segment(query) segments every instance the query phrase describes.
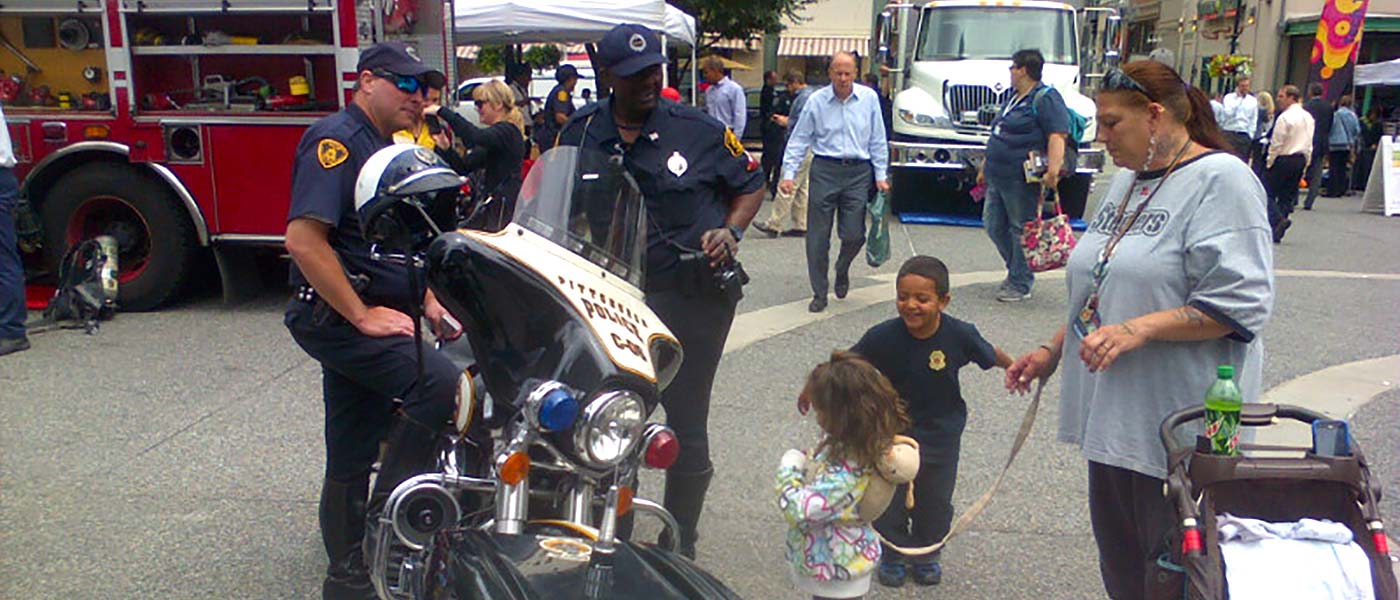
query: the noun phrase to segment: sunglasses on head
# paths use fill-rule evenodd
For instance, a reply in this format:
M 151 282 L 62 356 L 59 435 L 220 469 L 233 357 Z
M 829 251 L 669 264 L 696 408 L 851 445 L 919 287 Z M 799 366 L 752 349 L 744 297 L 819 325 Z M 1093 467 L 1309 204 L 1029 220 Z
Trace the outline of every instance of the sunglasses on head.
M 426 96 L 427 90 L 427 86 L 421 81 L 415 77 L 397 74 L 386 71 L 376 70 L 373 74 L 386 80 L 393 82 L 396 88 L 408 94 L 419 94 Z
M 1155 101 L 1150 92 L 1143 86 L 1120 69 L 1110 69 L 1105 73 L 1101 90 L 1106 91 L 1133 91 L 1138 92 L 1146 96 L 1151 100 Z

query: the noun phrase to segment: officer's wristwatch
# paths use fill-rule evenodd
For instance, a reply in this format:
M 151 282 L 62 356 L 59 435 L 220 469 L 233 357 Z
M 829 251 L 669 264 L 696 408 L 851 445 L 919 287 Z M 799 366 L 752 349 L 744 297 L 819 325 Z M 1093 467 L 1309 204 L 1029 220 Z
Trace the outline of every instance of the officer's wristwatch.
M 745 230 L 741 227 L 737 225 L 733 224 L 729 224 L 727 227 L 733 236 L 736 242 L 741 241 Z

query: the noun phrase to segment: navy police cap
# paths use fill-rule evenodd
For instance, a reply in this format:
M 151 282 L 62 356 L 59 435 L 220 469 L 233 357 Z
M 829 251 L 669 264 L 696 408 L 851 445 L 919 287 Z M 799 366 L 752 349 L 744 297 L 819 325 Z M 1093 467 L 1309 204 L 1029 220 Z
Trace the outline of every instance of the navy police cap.
M 649 67 L 665 63 L 666 59 L 662 52 L 660 40 L 652 30 L 640 24 L 623 23 L 616 26 L 607 33 L 598 44 L 598 53 L 601 65 L 617 76 L 629 77 Z
M 397 75 L 414 77 L 426 83 L 431 87 L 441 89 L 445 84 L 445 75 L 422 61 L 413 47 L 401 42 L 380 42 L 361 52 L 357 67 L 357 71 L 384 71 Z

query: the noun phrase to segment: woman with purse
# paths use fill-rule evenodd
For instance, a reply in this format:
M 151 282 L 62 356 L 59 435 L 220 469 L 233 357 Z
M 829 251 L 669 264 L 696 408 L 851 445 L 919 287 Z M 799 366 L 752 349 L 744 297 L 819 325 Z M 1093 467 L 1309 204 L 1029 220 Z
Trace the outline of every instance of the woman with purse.
M 1069 296 L 1067 322 L 1045 344 L 1018 359 L 1007 371 L 1006 387 L 1024 393 L 1034 382 L 1062 369 L 1059 440 L 1078 445 L 1088 462 L 1089 507 L 1105 588 L 1113 599 L 1151 597 L 1152 566 L 1166 548 L 1173 513 L 1162 494 L 1167 462 L 1158 440 L 1159 423 L 1171 412 L 1199 403 L 1221 364 L 1234 365 L 1245 398 L 1257 398 L 1261 385 L 1262 344 L 1258 334 L 1270 316 L 1273 300 L 1272 247 L 1263 187 L 1242 161 L 1228 153 L 1205 94 L 1187 84 L 1169 67 L 1156 61 L 1137 61 L 1107 73 L 1097 98 L 1098 136 L 1120 170 L 1069 260 L 1066 277 Z
M 1030 299 L 1034 276 L 1027 264 L 1022 239 L 1025 224 L 1039 216 L 1044 190 L 1055 190 L 1062 171 L 1067 168 L 1068 137 L 1070 126 L 1068 110 L 1059 92 L 1041 82 L 1045 59 L 1039 50 L 1029 49 L 1013 53 L 1010 68 L 1010 80 L 1015 93 L 994 119 L 986 151 L 986 158 L 978 174 L 977 184 L 986 184 L 986 195 L 983 201 L 983 225 L 1007 267 L 1007 276 L 997 292 L 996 299 L 1002 302 L 1015 302 Z M 1025 163 L 1034 155 L 1045 156 L 1046 168 L 1043 176 L 1029 173 Z

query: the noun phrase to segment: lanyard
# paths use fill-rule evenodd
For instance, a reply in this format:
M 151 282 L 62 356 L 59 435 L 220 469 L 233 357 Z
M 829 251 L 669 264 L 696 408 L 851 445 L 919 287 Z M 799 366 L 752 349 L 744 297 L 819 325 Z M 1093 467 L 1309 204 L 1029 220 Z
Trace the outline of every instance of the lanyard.
M 1073 324 L 1075 331 L 1082 337 L 1086 336 L 1099 328 L 1101 324 L 1101 317 L 1098 309 L 1100 297 L 1100 288 L 1106 276 L 1108 264 L 1118 244 L 1132 227 L 1144 210 L 1179 164 L 1181 158 L 1193 142 L 1189 139 L 1176 154 L 1166 172 L 1151 192 L 1136 208 L 1128 219 L 1123 219 L 1129 199 L 1138 182 L 1137 175 L 1127 190 L 1113 220 L 1121 224 L 1099 253 L 1097 261 L 1091 272 L 1092 276 L 1090 294 Z

